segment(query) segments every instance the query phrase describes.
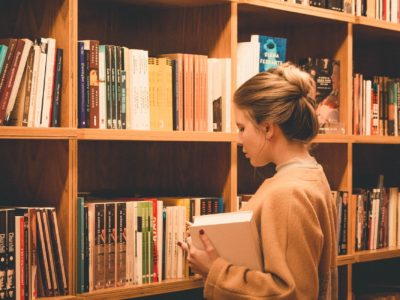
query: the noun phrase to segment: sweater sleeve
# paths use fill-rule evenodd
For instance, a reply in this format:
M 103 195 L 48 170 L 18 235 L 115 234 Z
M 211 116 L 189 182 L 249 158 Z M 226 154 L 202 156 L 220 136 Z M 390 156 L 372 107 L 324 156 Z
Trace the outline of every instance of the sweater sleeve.
M 305 195 L 298 191 L 291 189 L 283 189 L 278 192 L 269 194 L 262 205 L 260 219 L 260 229 L 264 266 L 264 272 L 251 270 L 247 268 L 233 265 L 222 258 L 217 259 L 212 266 L 205 282 L 204 296 L 208 299 L 316 299 L 318 295 L 318 266 L 323 244 L 323 238 L 317 216 L 312 206 Z

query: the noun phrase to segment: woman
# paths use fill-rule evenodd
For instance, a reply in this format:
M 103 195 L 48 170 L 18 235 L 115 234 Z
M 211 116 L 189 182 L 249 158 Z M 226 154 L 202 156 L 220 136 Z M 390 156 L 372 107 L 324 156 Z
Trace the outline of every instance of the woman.
M 335 205 L 331 196 L 330 188 L 322 168 L 308 152 L 308 144 L 318 132 L 318 122 L 314 108 L 314 101 L 310 96 L 313 82 L 310 76 L 293 65 L 286 63 L 276 68 L 256 75 L 241 86 L 234 95 L 236 119 L 239 130 L 239 140 L 243 147 L 243 151 L 254 167 L 263 166 L 270 163 L 276 164 L 276 174 L 271 178 L 265 180 L 252 198 L 243 209 L 253 211 L 259 232 L 263 257 L 263 272 L 233 265 L 218 255 L 211 242 L 207 237 L 207 232 L 201 229 L 200 234 L 205 250 L 194 248 L 189 237 L 186 243 L 179 243 L 183 250 L 187 252 L 189 264 L 194 272 L 201 274 L 205 280 L 204 295 L 207 299 L 337 299 L 336 236 L 336 226 Z

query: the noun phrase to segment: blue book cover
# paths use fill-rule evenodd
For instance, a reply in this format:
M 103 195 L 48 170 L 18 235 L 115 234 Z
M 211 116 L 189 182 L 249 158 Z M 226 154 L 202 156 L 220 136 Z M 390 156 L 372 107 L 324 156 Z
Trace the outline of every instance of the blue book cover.
M 8 48 L 6 45 L 0 44 L 0 74 L 1 74 L 4 63 Z
M 286 61 L 286 50 L 287 40 L 286 38 L 266 36 L 262 35 L 252 35 L 251 40 L 256 41 L 260 43 L 259 69 L 260 73 L 266 71 L 271 68 L 276 67 Z

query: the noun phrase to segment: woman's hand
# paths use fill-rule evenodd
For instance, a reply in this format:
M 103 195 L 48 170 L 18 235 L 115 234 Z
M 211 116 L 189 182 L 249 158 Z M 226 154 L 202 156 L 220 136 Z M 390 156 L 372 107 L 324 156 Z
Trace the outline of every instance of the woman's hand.
M 192 270 L 194 272 L 201 275 L 204 278 L 206 278 L 213 262 L 219 257 L 218 253 L 205 233 L 203 229 L 199 230 L 199 235 L 204 247 L 204 251 L 195 247 L 192 243 L 190 235 L 185 242 L 178 242 L 178 246 L 180 246 L 187 254 L 188 263 Z

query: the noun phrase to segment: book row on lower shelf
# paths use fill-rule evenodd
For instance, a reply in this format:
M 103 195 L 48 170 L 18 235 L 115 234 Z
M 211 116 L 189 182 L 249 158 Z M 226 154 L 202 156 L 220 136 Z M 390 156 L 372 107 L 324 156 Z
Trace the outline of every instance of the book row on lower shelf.
M 6 208 L 0 210 L 0 299 L 34 299 L 39 296 L 50 296 L 67 295 L 69 291 L 59 230 L 55 208 Z
M 373 250 L 388 247 L 400 246 L 400 207 L 399 202 L 400 200 L 399 187 L 393 187 L 387 188 L 381 187 L 380 188 L 356 190 L 353 194 L 353 199 L 356 209 L 356 229 L 355 250 Z
M 77 251 L 78 255 L 77 268 L 77 293 L 83 293 L 108 288 L 144 284 L 154 282 L 159 282 L 166 279 L 180 279 L 189 277 L 189 268 L 183 252 L 177 244 L 178 241 L 184 241 L 186 237 L 186 221 L 192 221 L 194 216 L 224 212 L 223 198 L 217 197 L 180 198 L 176 197 L 146 198 L 100 198 L 87 196 L 78 196 L 78 210 Z
M 60 117 L 62 76 L 63 53 L 63 49 L 56 48 L 56 40 L 52 38 L 39 38 L 32 41 L 26 38 L 6 38 L 0 40 L 0 125 L 8 125 L 34 127 L 59 127 L 61 123 Z
M 203 55 L 181 53 L 163 54 L 159 57 L 149 57 L 148 50 L 131 49 L 122 46 L 106 45 L 100 45 L 98 40 L 82 40 L 78 44 L 78 128 L 100 128 L 148 130 L 221 131 L 227 132 L 231 131 L 230 101 L 231 97 L 231 60 L 227 58 L 209 58 Z

